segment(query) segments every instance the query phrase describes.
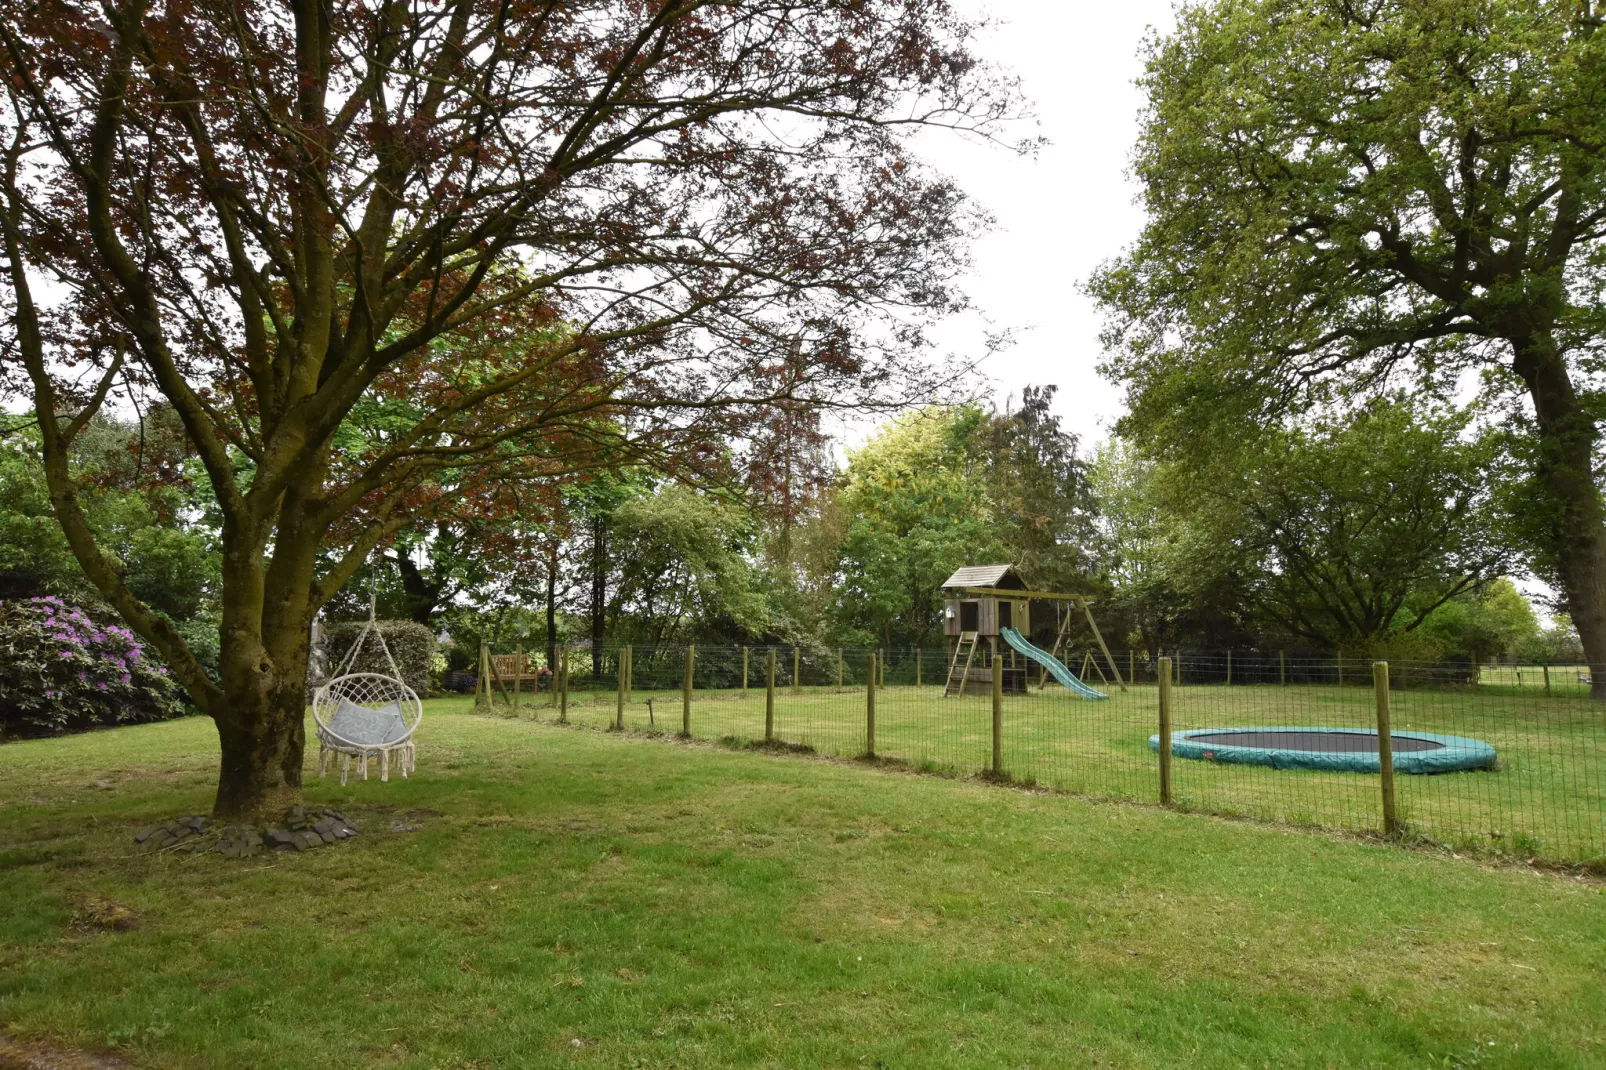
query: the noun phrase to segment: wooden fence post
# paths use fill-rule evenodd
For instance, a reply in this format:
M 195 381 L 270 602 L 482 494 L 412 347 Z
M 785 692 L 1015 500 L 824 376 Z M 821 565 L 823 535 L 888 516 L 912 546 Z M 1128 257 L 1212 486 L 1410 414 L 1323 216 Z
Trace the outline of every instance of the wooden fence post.
M 875 694 L 877 687 L 877 655 L 871 652 L 868 656 L 868 666 L 866 700 L 866 757 L 875 758 L 875 741 L 876 719 Z
M 1391 838 L 1401 831 L 1397 817 L 1390 717 L 1389 667 L 1387 661 L 1374 661 L 1373 666 L 1374 688 L 1376 712 L 1384 833 Z
M 1551 694 L 1551 687 L 1549 666 L 1548 663 L 1542 666 L 1543 671 L 1544 687 L 1545 693 L 1548 698 Z
M 772 742 L 774 738 L 774 727 L 776 663 L 776 651 L 771 647 L 768 652 L 766 672 L 765 727 L 765 742 Z
M 916 653 L 915 666 L 915 686 L 918 688 L 922 686 L 923 649 L 917 647 L 915 653 Z
M 1003 680 L 1005 659 L 995 652 L 992 663 L 992 758 L 991 769 L 994 777 L 1001 778 L 1003 774 L 1002 755 L 1002 710 Z
M 837 651 L 836 684 L 837 691 L 842 692 L 844 685 L 844 655 L 843 648 L 839 647 Z
M 1171 705 L 1172 663 L 1170 658 L 1160 658 L 1158 667 L 1159 721 L 1158 749 L 1159 761 L 1159 791 L 1161 805 L 1171 804 L 1171 743 L 1172 731 Z
M 695 644 L 688 644 L 686 654 L 682 693 L 682 730 L 681 735 L 685 738 L 691 738 L 691 710 L 695 656 Z
M 559 720 L 559 724 L 567 724 L 567 704 L 569 680 L 569 650 L 566 645 L 561 651 L 558 671 L 555 675 L 561 676 L 557 693 Z
M 1135 674 L 1134 670 L 1135 660 L 1134 653 L 1129 647 L 1128 658 L 1128 675 L 1127 680 L 1135 684 Z
M 626 674 L 626 647 L 620 647 L 617 653 L 616 676 L 616 715 L 613 729 L 622 730 L 624 726 L 624 714 L 627 681 Z
M 802 689 L 800 671 L 800 648 L 794 645 L 793 652 L 793 660 L 792 683 L 791 689 L 794 694 L 798 694 L 802 693 Z

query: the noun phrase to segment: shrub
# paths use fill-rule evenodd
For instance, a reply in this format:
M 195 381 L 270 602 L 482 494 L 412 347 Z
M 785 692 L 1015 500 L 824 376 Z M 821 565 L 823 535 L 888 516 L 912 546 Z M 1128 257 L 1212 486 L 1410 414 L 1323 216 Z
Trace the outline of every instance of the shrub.
M 172 622 L 202 669 L 214 683 L 221 683 L 220 657 L 221 653 L 221 643 L 219 625 L 217 621 L 208 617 L 198 616 L 188 620 Z
M 88 728 L 166 720 L 186 712 L 182 692 L 128 628 L 95 620 L 87 611 L 53 596 L 0 602 L 0 733 L 10 736 L 42 736 L 84 730 Z
M 377 622 L 377 628 L 396 663 L 403 680 L 422 698 L 430 693 L 431 672 L 437 651 L 435 635 L 427 626 L 408 620 L 382 620 Z M 323 642 L 326 672 L 332 676 L 365 626 L 365 622 L 340 622 L 325 626 Z M 390 670 L 378 643 L 372 635 L 364 643 L 350 672 L 367 672 L 390 675 Z

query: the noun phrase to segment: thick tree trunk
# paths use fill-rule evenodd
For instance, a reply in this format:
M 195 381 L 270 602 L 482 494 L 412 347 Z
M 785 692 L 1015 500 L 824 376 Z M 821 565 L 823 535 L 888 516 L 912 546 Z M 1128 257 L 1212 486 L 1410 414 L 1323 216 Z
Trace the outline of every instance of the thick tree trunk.
M 1581 406 L 1563 357 L 1549 334 L 1534 334 L 1515 342 L 1514 370 L 1526 381 L 1535 409 L 1539 448 L 1534 475 L 1548 507 L 1547 532 L 1566 607 L 1578 632 L 1591 672 L 1591 698 L 1606 702 L 1606 507 L 1593 471 L 1598 432 L 1594 417 Z
M 305 749 L 307 642 L 302 641 L 274 662 L 267 686 L 227 688 L 229 705 L 228 715 L 217 718 L 221 750 L 221 763 L 214 809 L 215 817 L 276 817 L 300 799 Z
M 218 725 L 221 749 L 221 765 L 213 812 L 216 817 L 276 817 L 300 799 L 305 748 L 305 707 L 299 693 L 293 703 L 275 702 L 248 715 Z
M 407 618 L 427 626 L 431 625 L 446 583 L 440 580 L 430 581 L 417 566 L 405 553 L 397 553 L 393 559 L 398 567 L 405 600 Z

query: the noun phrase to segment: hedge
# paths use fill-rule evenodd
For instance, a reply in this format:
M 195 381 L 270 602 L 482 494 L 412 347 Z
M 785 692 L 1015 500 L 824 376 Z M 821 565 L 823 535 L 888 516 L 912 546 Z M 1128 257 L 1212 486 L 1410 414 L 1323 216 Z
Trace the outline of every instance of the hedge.
M 411 620 L 381 620 L 375 623 L 405 682 L 422 698 L 431 693 L 431 669 L 437 650 L 436 636 L 428 627 Z M 332 674 L 343 659 L 365 626 L 365 622 L 339 622 L 324 626 L 323 645 L 326 672 Z M 369 672 L 390 675 L 390 670 L 379 644 L 372 635 L 364 643 L 350 672 Z

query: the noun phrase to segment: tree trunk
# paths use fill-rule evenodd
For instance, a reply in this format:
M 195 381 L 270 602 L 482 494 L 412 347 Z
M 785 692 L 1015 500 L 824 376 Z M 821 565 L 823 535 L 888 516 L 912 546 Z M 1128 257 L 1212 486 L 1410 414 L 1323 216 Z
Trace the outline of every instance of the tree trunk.
M 397 565 L 403 589 L 407 618 L 427 626 L 431 624 L 446 583 L 441 580 L 431 582 L 405 553 L 399 552 L 391 559 Z
M 1606 702 L 1606 509 L 1592 469 L 1599 434 L 1593 416 L 1581 406 L 1562 355 L 1548 333 L 1531 335 L 1514 344 L 1514 369 L 1527 385 L 1535 407 L 1539 451 L 1535 467 L 1535 479 L 1549 507 L 1547 530 L 1566 607 L 1578 632 L 1591 673 L 1591 698 Z
M 549 547 L 546 574 L 546 666 L 555 674 L 557 670 L 557 636 L 555 599 L 556 585 L 556 573 L 558 565 L 558 545 L 555 540 Z
M 221 749 L 221 764 L 213 812 L 216 817 L 276 817 L 300 799 L 305 748 L 307 641 L 303 640 L 275 662 L 268 687 L 259 686 L 250 680 L 245 687 L 225 685 L 229 708 L 227 715 L 216 719 Z
M 607 517 L 599 512 L 593 518 L 591 618 L 592 670 L 595 681 L 603 678 L 603 644 L 605 628 L 607 564 Z

